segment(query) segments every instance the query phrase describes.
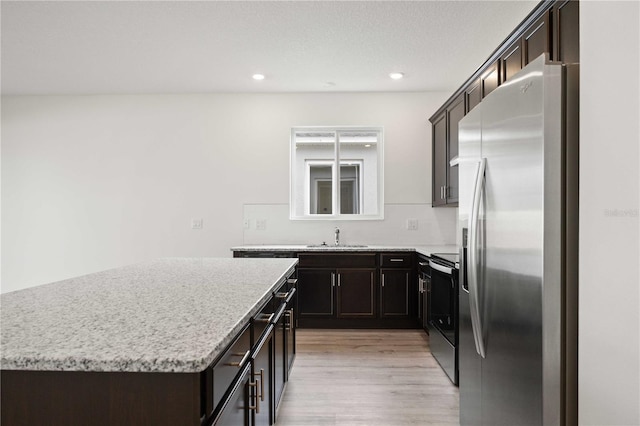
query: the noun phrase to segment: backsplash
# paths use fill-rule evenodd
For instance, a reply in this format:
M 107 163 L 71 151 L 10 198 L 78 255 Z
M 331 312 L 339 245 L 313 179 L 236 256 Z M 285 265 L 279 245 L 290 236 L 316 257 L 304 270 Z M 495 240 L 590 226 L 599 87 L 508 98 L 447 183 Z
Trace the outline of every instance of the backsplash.
M 330 245 L 334 243 L 334 228 L 339 227 L 341 244 L 364 244 L 371 245 L 384 244 L 399 245 L 456 244 L 456 228 L 457 208 L 432 208 L 430 204 L 385 204 L 384 220 L 350 221 L 337 221 L 289 220 L 289 204 L 245 204 L 243 210 L 244 224 L 243 245 L 266 244 L 318 244 L 325 242 Z M 417 229 L 408 231 L 406 222 L 410 219 L 417 219 Z

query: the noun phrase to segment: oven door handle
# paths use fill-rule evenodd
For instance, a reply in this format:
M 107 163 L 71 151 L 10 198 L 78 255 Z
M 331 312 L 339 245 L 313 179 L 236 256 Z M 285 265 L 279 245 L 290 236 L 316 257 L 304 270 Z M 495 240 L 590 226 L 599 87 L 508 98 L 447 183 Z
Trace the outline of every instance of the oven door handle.
M 429 266 L 433 269 L 440 272 L 444 273 L 448 275 L 452 275 L 453 271 L 453 268 L 449 268 L 442 265 L 436 263 L 430 260 L 429 262 Z

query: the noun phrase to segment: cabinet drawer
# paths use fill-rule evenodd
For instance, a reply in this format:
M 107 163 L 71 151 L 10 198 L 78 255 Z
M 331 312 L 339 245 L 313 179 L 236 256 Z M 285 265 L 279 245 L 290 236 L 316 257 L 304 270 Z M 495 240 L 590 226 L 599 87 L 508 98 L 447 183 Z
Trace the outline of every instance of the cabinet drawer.
M 318 254 L 299 254 L 299 267 L 316 267 L 341 268 L 376 267 L 376 257 L 375 253 L 351 253 L 347 254 L 343 253 L 322 253 Z
M 396 267 L 401 268 L 408 268 L 412 267 L 413 263 L 413 259 L 414 255 L 411 253 L 388 253 L 380 255 L 380 266 L 384 268 L 392 268 Z
M 232 384 L 234 379 L 242 369 L 250 360 L 249 358 L 251 346 L 251 336 L 250 327 L 247 325 L 237 338 L 222 356 L 213 368 L 213 408 L 217 407 L 226 392 Z

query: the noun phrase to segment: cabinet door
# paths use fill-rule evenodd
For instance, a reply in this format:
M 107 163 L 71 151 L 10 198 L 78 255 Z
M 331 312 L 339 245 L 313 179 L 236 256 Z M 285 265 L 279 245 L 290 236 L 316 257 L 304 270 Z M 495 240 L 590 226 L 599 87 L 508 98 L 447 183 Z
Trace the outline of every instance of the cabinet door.
M 375 317 L 375 269 L 337 269 L 337 317 L 342 318 L 354 317 L 357 318 L 371 318 Z
M 295 298 L 287 304 L 287 310 L 284 317 L 285 322 L 286 362 L 287 360 L 286 369 L 286 379 L 287 381 L 296 356 L 296 335 L 295 312 L 296 307 Z
M 466 107 L 465 109 L 467 113 L 480 103 L 482 98 L 481 93 L 481 83 L 480 79 L 478 79 L 468 87 L 465 91 L 465 97 Z
M 278 412 L 275 410 L 278 406 L 283 392 L 287 374 L 287 325 L 288 319 L 284 313 L 275 325 L 273 336 L 274 358 L 274 373 L 273 377 L 274 387 L 274 414 Z
M 334 314 L 334 296 L 335 274 L 333 269 L 298 269 L 298 295 L 299 317 L 332 317 Z
M 411 313 L 410 293 L 411 291 L 410 285 L 411 269 L 381 269 L 381 282 L 380 286 L 381 292 L 381 317 L 408 317 Z
M 253 361 L 252 379 L 249 385 L 253 387 L 254 395 L 253 424 L 259 426 L 267 426 L 275 422 L 272 387 L 273 383 L 273 365 L 274 361 L 273 354 L 273 327 L 267 336 L 258 343 L 257 351 Z
M 523 50 L 524 56 L 523 64 L 525 66 L 545 52 L 551 53 L 550 37 L 549 33 L 550 27 L 550 13 L 546 12 L 543 16 L 534 23 L 527 29 L 525 31 L 522 38 L 523 42 Z M 554 56 L 550 56 L 551 59 Z
M 481 82 L 482 98 L 486 97 L 489 94 L 498 87 L 500 83 L 499 66 L 499 62 L 497 61 L 490 65 L 481 77 Z
M 555 41 L 554 46 L 556 50 L 554 58 L 563 63 L 579 63 L 579 1 L 575 0 L 565 0 L 559 1 L 554 5 L 553 14 L 555 22 L 554 30 Z
M 446 118 L 446 114 L 444 113 L 433 122 L 432 133 L 433 142 L 432 159 L 432 206 L 444 205 L 446 202 L 444 191 L 446 187 L 446 178 L 448 165 L 447 160 Z
M 515 74 L 521 70 L 523 66 L 522 43 L 522 39 L 520 38 L 509 47 L 501 57 L 500 62 L 501 82 L 504 82 L 508 80 Z
M 445 194 L 447 204 L 458 203 L 458 166 L 450 166 L 450 161 L 458 156 L 458 124 L 465 114 L 465 107 L 464 96 L 462 95 L 453 102 L 451 106 L 447 108 L 447 135 L 448 145 L 446 166 L 447 174 L 447 180 Z
M 224 401 L 222 410 L 214 424 L 217 426 L 239 426 L 241 425 L 248 426 L 250 421 L 250 399 L 255 400 L 255 394 L 250 392 L 249 381 L 251 370 L 251 363 L 247 363 L 242 372 L 236 381 L 229 396 Z

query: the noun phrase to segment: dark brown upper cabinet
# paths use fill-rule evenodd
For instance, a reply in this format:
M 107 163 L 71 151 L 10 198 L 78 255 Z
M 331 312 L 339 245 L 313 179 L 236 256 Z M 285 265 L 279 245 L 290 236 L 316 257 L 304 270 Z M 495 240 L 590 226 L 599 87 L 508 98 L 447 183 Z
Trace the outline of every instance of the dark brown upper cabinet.
M 439 206 L 446 205 L 446 198 L 444 193 L 447 183 L 447 138 L 446 111 L 445 111 L 432 122 L 432 140 L 433 144 L 432 151 L 432 206 Z
M 515 74 L 522 69 L 523 65 L 522 66 L 523 57 L 522 40 L 519 39 L 511 45 L 501 57 L 500 60 L 500 73 L 501 77 L 499 81 L 504 82 L 510 79 Z
M 481 82 L 482 98 L 486 97 L 489 94 L 498 87 L 501 82 L 500 77 L 499 68 L 500 62 L 496 61 L 489 66 L 480 78 Z
M 480 103 L 482 98 L 481 93 L 481 87 L 480 80 L 479 77 L 476 81 L 469 85 L 465 90 L 465 114 L 471 110 Z
M 538 5 L 467 80 L 431 117 L 433 141 L 432 174 L 432 206 L 456 206 L 458 199 L 458 182 L 457 169 L 451 168 L 450 161 L 457 155 L 458 145 L 458 121 L 501 84 L 508 81 L 525 66 L 542 54 L 547 53 L 549 59 L 563 63 L 579 63 L 579 0 L 543 0 Z
M 457 165 L 451 165 L 452 161 L 457 160 L 459 143 L 458 128 L 459 121 L 466 115 L 465 102 L 465 96 L 460 95 L 454 103 L 446 110 L 447 120 L 447 162 L 446 166 L 447 174 L 447 182 L 445 192 L 446 203 L 449 205 L 457 205 L 458 201 L 458 169 Z
M 579 63 L 579 2 L 576 0 L 562 0 L 555 3 L 552 12 L 554 19 L 554 44 L 555 52 L 554 59 L 563 63 Z
M 550 31 L 551 27 L 551 11 L 546 11 L 540 18 L 524 31 L 522 38 L 523 54 L 523 66 L 525 66 L 544 53 L 549 53 L 549 58 L 553 59 L 553 54 L 550 41 L 551 41 L 551 35 Z
M 433 156 L 432 179 L 432 206 L 457 206 L 458 200 L 458 169 L 457 165 L 451 165 L 452 161 L 456 159 L 458 155 L 458 123 L 463 118 L 466 113 L 465 102 L 466 94 L 461 94 L 433 123 L 432 131 L 433 135 Z

